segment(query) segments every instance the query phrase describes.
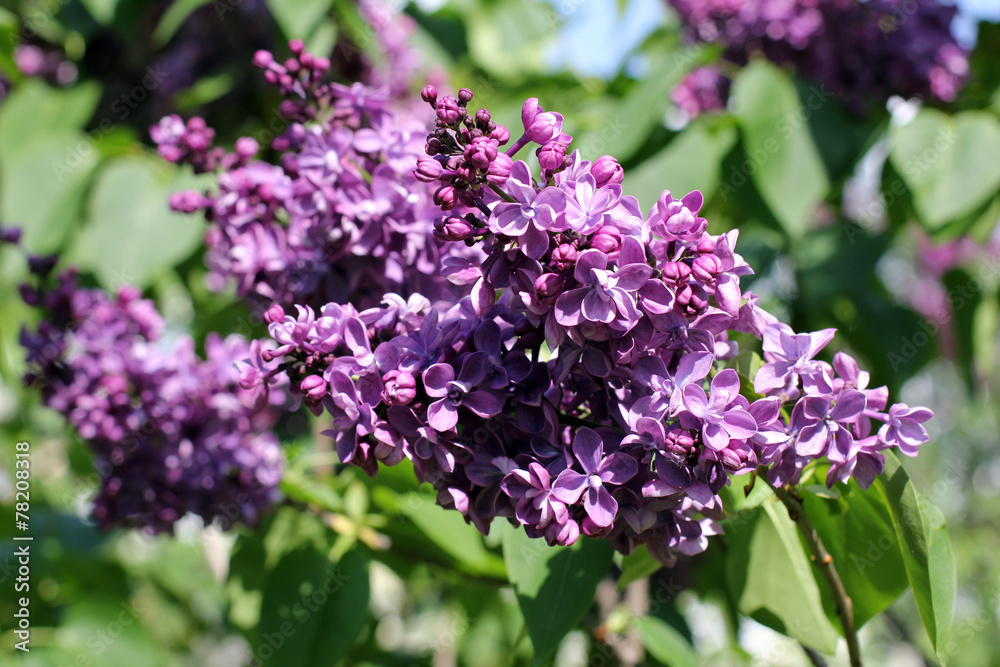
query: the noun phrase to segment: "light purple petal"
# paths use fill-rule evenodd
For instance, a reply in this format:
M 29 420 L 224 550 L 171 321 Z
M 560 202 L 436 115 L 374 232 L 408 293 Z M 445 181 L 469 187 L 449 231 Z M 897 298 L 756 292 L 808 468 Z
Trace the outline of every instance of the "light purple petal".
M 487 418 L 498 414 L 503 408 L 503 404 L 492 394 L 486 391 L 474 391 L 465 395 L 462 401 L 462 405 L 481 417 Z
M 574 438 L 572 447 L 574 455 L 588 475 L 595 474 L 599 467 L 603 458 L 603 440 L 594 430 L 582 426 L 577 432 Z
M 458 415 L 457 411 L 453 405 L 445 399 L 434 402 L 428 406 L 427 413 L 427 419 L 428 423 L 435 431 L 442 432 L 446 432 L 455 427 L 458 421 Z
M 554 308 L 556 322 L 561 325 L 566 326 L 577 326 L 583 321 L 582 310 L 582 304 L 586 295 L 592 291 L 588 288 L 579 288 L 565 292 L 557 298 Z
M 455 380 L 455 375 L 454 370 L 449 364 L 439 363 L 431 366 L 423 372 L 423 379 L 425 390 L 429 396 L 436 398 L 444 397 L 447 393 L 447 384 Z
M 584 507 L 591 520 L 598 526 L 604 528 L 612 525 L 614 521 L 618 508 L 617 502 L 605 488 L 603 486 L 596 488 L 588 488 L 584 500 Z

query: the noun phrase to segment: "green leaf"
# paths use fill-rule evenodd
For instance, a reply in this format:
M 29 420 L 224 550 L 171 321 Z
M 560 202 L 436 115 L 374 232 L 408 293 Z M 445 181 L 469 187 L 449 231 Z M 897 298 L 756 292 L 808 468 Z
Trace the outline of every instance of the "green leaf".
M 852 601 L 856 627 L 860 628 L 865 623 L 892 604 L 909 586 L 902 557 L 892 524 L 891 510 L 874 486 L 865 492 L 853 479 L 848 485 L 838 485 L 840 493 L 838 498 L 825 498 L 807 490 L 803 492 L 803 502 L 809 518 L 830 555 L 847 592 Z M 826 594 L 825 584 L 818 569 L 814 568 L 814 574 L 824 596 L 824 604 L 831 622 L 838 623 L 833 598 Z
M 626 96 L 601 114 L 602 125 L 583 132 L 572 144 L 572 149 L 579 149 L 583 155 L 599 155 L 606 152 L 613 154 L 624 164 L 642 148 L 651 132 L 661 125 L 670 100 L 669 93 L 691 67 L 699 63 L 679 60 L 671 53 L 662 55 L 658 65 L 653 63 L 650 74 L 642 79 Z M 665 183 L 661 190 L 667 188 L 680 190 L 670 183 Z M 653 202 L 641 202 L 646 207 Z
M 522 530 L 507 527 L 503 535 L 503 551 L 508 573 L 515 592 L 534 651 L 533 666 L 537 667 L 546 663 L 555 652 L 564 636 L 578 624 L 592 604 L 598 584 L 608 573 L 612 560 L 612 551 L 607 541 L 581 538 L 570 547 L 550 547 L 541 539 L 530 539 Z
M 651 207 L 663 190 L 670 190 L 676 198 L 695 190 L 700 190 L 707 201 L 712 198 L 718 186 L 721 161 L 732 148 L 737 138 L 735 128 L 725 126 L 716 132 L 709 131 L 703 123 L 695 123 L 676 137 L 661 151 L 628 172 L 628 177 L 624 182 L 625 193 L 636 197 L 644 209 Z
M 368 557 L 358 549 L 347 552 L 337 563 L 331 563 L 318 549 L 307 547 L 290 552 L 284 556 L 269 576 L 262 597 L 258 649 L 255 655 L 266 665 L 279 665 L 283 667 L 308 667 L 334 664 L 348 651 L 367 619 L 369 595 Z M 269 645 L 271 651 L 260 650 Z
M 0 219 L 21 226 L 24 233 L 22 240 L 24 246 L 34 253 L 53 253 L 63 249 L 70 231 L 79 224 L 83 217 L 85 193 L 99 159 L 97 150 L 86 136 L 77 131 L 63 129 L 50 132 L 47 136 L 38 136 L 12 154 L 4 152 L 0 163 Z
M 893 143 L 890 159 L 913 193 L 914 205 L 922 223 L 930 230 L 935 230 L 954 220 L 972 212 L 995 195 L 1000 187 L 1000 162 L 995 158 L 1000 152 L 1000 123 L 994 115 L 984 112 L 963 112 L 952 117 L 936 109 L 924 108 L 909 124 L 891 129 L 890 136 Z
M 211 0 L 177 0 L 169 6 L 160 19 L 152 35 L 152 41 L 155 46 L 162 46 L 168 43 L 175 33 L 194 11 L 213 1 Z
M 400 509 L 421 531 L 446 552 L 467 565 L 473 571 L 477 571 L 503 577 L 505 573 L 503 564 L 495 554 L 488 551 L 484 545 L 482 536 L 475 527 L 467 523 L 459 512 L 444 509 L 435 503 L 432 498 L 418 493 L 409 493 L 400 498 Z
M 0 166 L 11 168 L 6 162 L 23 147 L 39 137 L 47 137 L 60 130 L 76 130 L 84 127 L 93 115 L 101 94 L 101 87 L 93 82 L 83 82 L 67 89 L 55 89 L 36 79 L 26 79 L 5 98 L 0 109 Z
M 321 24 L 323 18 L 329 13 L 333 0 L 268 0 L 267 4 L 271 12 L 285 37 L 289 39 L 303 39 L 306 43 L 307 50 L 311 50 L 310 38 Z
M 646 546 L 642 545 L 623 559 L 622 567 L 623 571 L 617 582 L 617 590 L 622 591 L 630 584 L 653 574 L 664 566 L 650 554 Z
M 636 619 L 635 623 L 646 651 L 657 661 L 669 667 L 699 667 L 701 663 L 696 652 L 688 641 L 675 629 L 659 618 L 648 616 Z
M 194 177 L 188 172 L 145 156 L 123 157 L 110 163 L 98 176 L 90 202 L 87 226 L 82 230 L 71 257 L 84 268 L 93 271 L 104 287 L 114 290 L 126 282 L 143 288 L 151 284 L 157 273 L 177 264 L 191 255 L 200 244 L 204 233 L 204 224 L 199 217 L 174 213 L 168 208 L 168 197 L 174 192 L 186 189 L 202 189 L 212 176 Z
M 895 537 L 901 549 L 903 563 L 922 621 L 940 662 L 944 666 L 948 656 L 944 649 L 947 644 L 953 619 L 956 590 L 956 571 L 954 557 L 942 513 L 918 493 L 894 454 L 887 452 L 884 472 L 872 486 L 889 508 Z
M 738 173 L 732 175 L 722 188 L 738 189 L 738 178 L 752 178 L 764 200 L 786 232 L 794 240 L 804 236 L 815 209 L 829 191 L 829 180 L 819 153 L 810 133 L 807 121 L 814 108 L 828 102 L 823 91 L 813 91 L 806 100 L 800 100 L 793 83 L 782 70 L 764 61 L 756 61 L 741 71 L 735 78 L 732 95 L 735 115 L 741 128 L 747 159 Z
M 811 564 L 805 552 L 796 526 L 772 494 L 756 509 L 723 522 L 730 548 L 726 556 L 726 583 L 740 612 L 819 651 L 832 654 L 836 650 L 838 634 L 827 618 L 822 605 L 820 590 L 811 572 Z

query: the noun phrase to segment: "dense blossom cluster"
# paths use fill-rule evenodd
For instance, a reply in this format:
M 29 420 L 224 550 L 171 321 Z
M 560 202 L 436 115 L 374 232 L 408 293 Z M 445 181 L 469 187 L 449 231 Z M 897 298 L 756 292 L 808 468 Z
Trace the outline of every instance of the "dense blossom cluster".
M 432 298 L 455 298 L 456 289 L 440 276 L 439 267 L 444 254 L 474 257 L 474 251 L 438 240 L 433 235 L 435 218 L 440 212 L 433 199 L 435 189 L 414 177 L 413 166 L 423 149 L 426 123 L 404 110 L 391 110 L 388 89 L 326 82 L 329 60 L 311 55 L 298 40 L 291 42 L 292 57 L 280 63 L 267 51 L 258 52 L 255 61 L 269 83 L 279 88 L 285 98 L 278 109 L 282 117 L 290 120 L 286 130 L 271 142 L 279 156 L 275 163 L 258 160 L 259 142 L 249 137 L 240 138 L 231 154 L 213 145 L 213 133 L 199 117 L 185 122 L 175 115 L 166 117 L 150 130 L 162 156 L 172 162 L 191 163 L 198 172 L 219 171 L 216 193 L 180 192 L 171 197 L 171 206 L 180 212 L 203 211 L 211 224 L 206 237 L 210 287 L 218 290 L 234 282 L 239 295 L 266 308 L 270 303 L 320 305 L 334 300 L 363 306 L 377 304 L 385 292 L 421 292 Z
M 648 213 L 622 192 L 623 170 L 609 155 L 590 162 L 569 148 L 572 137 L 562 132 L 562 118 L 529 99 L 522 109 L 523 136 L 502 152 L 510 132 L 492 121 L 488 111 L 468 112 L 472 91 L 441 97 L 429 86 L 422 95 L 437 115 L 416 175 L 439 186 L 434 197 L 446 213 L 437 223 L 438 237 L 480 248 L 486 261 L 447 257 L 442 270 L 456 285 L 472 286 L 471 294 L 447 306 L 421 296 L 387 295 L 380 305 L 359 310 L 351 304 L 296 305 L 294 315 L 275 305 L 265 314 L 276 348 L 259 354 L 243 371 L 242 385 L 262 398 L 283 375 L 314 411 L 329 413 L 339 458 L 374 473 L 378 465 L 411 459 L 421 480 L 432 483 L 441 505 L 460 511 L 484 533 L 498 515 L 522 525 L 529 535 L 568 545 L 582 535 L 605 537 L 624 553 L 645 542 L 662 562 L 704 549 L 722 514 L 719 493 L 733 475 L 762 470 L 773 484 L 795 483 L 808 463 L 824 457 L 831 464 L 827 484 L 853 476 L 865 486 L 880 472 L 885 448 L 912 455 L 928 437 L 921 424 L 932 416 L 928 409 L 889 404 L 886 388 L 868 388 L 868 377 L 847 354 L 835 354 L 832 364 L 815 359 L 835 331 L 797 334 L 761 308 L 755 296 L 740 288 L 740 279 L 753 271 L 735 250 L 738 232 L 709 235 L 698 191 L 678 199 L 665 191 Z M 515 154 L 533 142 L 541 171 L 537 175 Z M 741 341 L 763 340 L 763 361 L 738 347 Z M 470 205 L 474 212 L 456 216 L 452 206 Z
M 885 101 L 890 95 L 917 96 L 948 102 L 954 100 L 968 73 L 968 56 L 955 40 L 950 28 L 957 8 L 934 1 L 912 2 L 901 0 L 667 0 L 680 16 L 690 41 L 718 43 L 724 48 L 724 59 L 741 66 L 757 53 L 778 64 L 793 64 L 801 73 L 819 82 L 854 109 L 862 113 L 873 101 Z M 689 115 L 718 108 L 718 101 L 726 97 L 729 79 L 717 71 L 714 78 L 701 69 L 691 72 L 673 96 Z M 708 90 L 714 83 L 717 92 Z
M 125 286 L 112 298 L 100 290 L 78 288 L 75 272 L 61 273 L 52 288 L 23 285 L 22 296 L 28 304 L 42 309 L 45 315 L 36 330 L 22 329 L 21 337 L 30 370 L 25 383 L 39 386 L 46 405 L 64 415 L 93 451 L 101 482 L 92 513 L 102 527 L 139 527 L 151 532 L 170 532 L 175 521 L 190 512 L 227 526 L 237 522 L 252 524 L 274 500 L 284 465 L 277 437 L 269 430 L 279 413 L 268 405 L 253 402 L 251 393 L 241 389 L 236 363 L 249 357 L 253 348 L 242 338 L 210 336 L 205 345 L 206 360 L 199 360 L 191 337 L 182 337 L 169 343 L 163 334 L 163 321 L 150 300 L 141 299 L 137 289 Z M 30 264 L 32 271 L 42 279 L 53 269 L 54 258 L 35 259 Z M 0 241 L 17 242 L 17 233 L 6 229 Z

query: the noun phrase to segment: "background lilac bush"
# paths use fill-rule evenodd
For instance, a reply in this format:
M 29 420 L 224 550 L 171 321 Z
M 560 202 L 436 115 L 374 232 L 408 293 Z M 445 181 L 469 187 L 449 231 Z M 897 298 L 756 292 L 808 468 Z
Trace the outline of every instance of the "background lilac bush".
M 836 650 L 841 625 L 823 579 L 767 483 L 791 483 L 844 580 L 868 662 L 991 664 L 994 566 L 990 565 L 995 411 L 985 398 L 996 383 L 996 222 L 994 25 L 982 23 L 974 49 L 948 32 L 953 10 L 934 3 L 649 3 L 659 23 L 613 76 L 557 70 L 544 48 L 592 9 L 534 2 L 403 8 L 372 3 L 129 3 L 110 7 L 0 8 L 0 227 L 22 227 L 21 247 L 0 243 L 0 279 L 5 285 L 0 432 L 39 451 L 32 512 L 46 556 L 37 566 L 37 628 L 31 657 L 41 664 L 169 660 L 197 664 L 469 664 L 616 663 L 620 664 L 806 663 Z

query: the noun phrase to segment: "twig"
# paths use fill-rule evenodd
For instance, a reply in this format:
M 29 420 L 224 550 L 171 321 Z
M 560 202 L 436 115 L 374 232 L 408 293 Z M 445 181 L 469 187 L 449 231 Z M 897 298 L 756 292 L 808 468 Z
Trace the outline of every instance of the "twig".
M 804 651 L 812 664 L 816 667 L 829 667 L 823 656 L 813 649 L 802 645 Z
M 842 581 L 833 563 L 833 559 L 827 551 L 810 521 L 801 502 L 787 489 L 769 484 L 788 511 L 790 517 L 797 525 L 812 553 L 812 558 L 824 578 L 836 604 L 836 612 L 842 624 L 852 667 L 862 667 L 862 662 L 853 613 L 853 607 L 851 599 L 847 594 Z M 765 480 L 767 475 L 761 475 Z

